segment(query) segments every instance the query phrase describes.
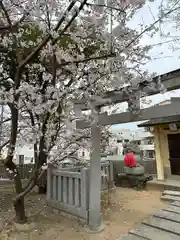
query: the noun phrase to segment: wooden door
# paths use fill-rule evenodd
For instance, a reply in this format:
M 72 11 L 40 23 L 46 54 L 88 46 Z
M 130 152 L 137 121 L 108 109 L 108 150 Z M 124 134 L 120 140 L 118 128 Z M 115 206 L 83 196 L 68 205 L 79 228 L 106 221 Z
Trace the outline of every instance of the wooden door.
M 180 134 L 169 134 L 168 137 L 169 153 L 169 158 L 171 167 L 171 171 L 172 175 L 180 175 Z

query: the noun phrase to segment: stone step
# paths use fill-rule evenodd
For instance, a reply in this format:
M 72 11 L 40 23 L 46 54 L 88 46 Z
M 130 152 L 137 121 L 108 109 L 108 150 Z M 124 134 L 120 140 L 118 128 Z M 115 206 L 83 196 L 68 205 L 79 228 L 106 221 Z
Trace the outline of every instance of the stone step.
M 164 195 L 162 195 L 161 198 L 161 200 L 172 202 L 176 201 L 180 202 L 180 196 Z
M 174 201 L 176 202 L 172 202 L 170 206 L 175 206 L 180 208 L 180 202 L 178 201 Z
M 164 210 L 160 210 L 160 211 L 152 215 L 161 219 L 169 220 L 173 222 L 176 222 L 180 224 L 180 214 L 176 212 L 177 213 L 173 212 L 172 212 Z
M 173 234 L 178 235 L 180 236 L 180 224 L 177 222 L 176 222 L 169 220 L 153 216 L 152 216 L 147 219 L 143 221 L 143 225 L 144 223 L 147 227 L 150 226 L 156 228 L 154 229 L 159 229 L 165 232 L 165 233 L 168 232 Z
M 175 206 L 174 204 L 173 206 L 173 203 L 169 205 L 165 208 L 162 210 L 173 213 L 180 214 L 180 207 L 178 206 L 177 205 L 177 201 Z
M 141 237 L 129 234 L 129 235 L 121 237 L 120 240 L 146 240 L 146 238 Z
M 155 227 L 149 226 L 142 224 L 141 223 L 138 227 L 129 231 L 129 234 L 133 235 L 150 240 L 179 240 L 180 238 L 180 236 L 175 234 L 171 232 L 169 232 L 159 229 Z
M 176 191 L 180 191 L 180 186 L 175 186 L 167 185 L 169 186 L 165 186 L 164 190 L 165 188 L 165 190 Z
M 166 190 L 161 194 L 164 195 L 175 196 L 180 197 L 180 191 L 176 191 Z

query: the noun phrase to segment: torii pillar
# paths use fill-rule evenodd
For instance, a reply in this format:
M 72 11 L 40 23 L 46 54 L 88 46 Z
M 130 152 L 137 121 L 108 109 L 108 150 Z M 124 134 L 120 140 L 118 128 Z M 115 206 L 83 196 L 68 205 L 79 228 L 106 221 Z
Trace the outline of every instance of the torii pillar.
M 99 232 L 103 230 L 104 228 L 102 221 L 101 214 L 101 156 L 100 152 L 101 144 L 101 128 L 97 121 L 92 123 L 91 128 L 91 151 L 90 160 L 89 183 L 89 220 L 88 224 L 87 231 L 92 232 Z M 99 115 L 100 108 L 97 107 L 93 110 Z
M 90 231 L 95 232 L 99 232 L 103 230 L 104 228 L 102 223 L 101 212 L 101 163 L 100 146 L 101 134 L 101 130 L 100 126 L 97 125 L 97 123 L 93 123 L 91 127 L 92 148 L 91 153 L 91 159 L 89 177 L 89 225 L 88 227 Z
M 100 152 L 101 144 L 101 128 L 98 122 L 94 122 L 91 126 L 91 144 L 92 142 L 90 160 L 89 183 L 89 200 L 88 207 L 89 209 L 88 224 L 85 229 L 89 232 L 99 232 L 103 230 L 104 228 L 102 221 L 101 214 L 101 157 Z M 81 111 L 76 104 L 74 110 L 75 108 L 76 115 L 81 115 Z M 94 109 L 96 112 L 96 114 L 99 114 L 99 108 Z

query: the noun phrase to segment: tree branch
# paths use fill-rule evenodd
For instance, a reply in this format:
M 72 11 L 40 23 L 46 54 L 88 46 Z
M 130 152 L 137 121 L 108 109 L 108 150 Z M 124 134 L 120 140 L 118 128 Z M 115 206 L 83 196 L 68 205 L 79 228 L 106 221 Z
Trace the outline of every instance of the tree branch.
M 35 179 L 34 181 L 32 180 L 28 186 L 23 190 L 25 191 L 20 192 L 13 200 L 14 202 L 18 201 L 18 200 L 23 198 L 35 187 L 36 183 Z
M 32 112 L 29 110 L 28 111 L 31 121 L 31 124 L 34 128 L 35 124 L 34 117 Z M 37 145 L 37 140 L 36 138 L 36 143 L 34 143 L 34 157 L 36 162 L 38 157 L 37 154 L 37 148 L 38 150 Z
M 7 141 L 0 146 L 0 153 L 4 147 L 8 144 L 9 144 L 10 140 Z
M 4 47 L 5 46 L 0 45 L 0 52 L 3 53 L 8 53 L 9 51 L 9 49 Z
M 11 29 L 12 30 L 17 28 L 19 24 L 20 24 L 24 21 L 28 14 L 28 12 L 25 12 L 27 13 L 23 13 L 25 14 L 20 18 L 21 19 L 13 24 L 9 25 L 0 26 L 0 30 L 10 30 Z
M 93 60 L 98 60 L 110 58 L 114 57 L 117 55 L 114 53 L 110 54 L 100 56 L 87 58 L 88 59 L 79 60 L 71 62 L 72 61 L 62 63 L 57 66 L 60 67 L 73 64 L 85 63 Z
M 1 125 L 11 120 L 11 118 L 8 118 L 6 119 L 1 122 L 0 121 L 0 125 Z
M 119 54 L 123 52 L 123 51 L 129 47 L 137 40 L 146 32 L 149 30 L 155 25 L 159 22 L 164 18 L 173 12 L 179 9 L 180 9 L 180 7 L 178 7 L 173 9 L 172 9 L 167 12 L 163 14 L 164 15 L 156 20 L 156 21 L 146 28 L 138 35 L 127 44 L 119 53 Z
M 8 23 L 10 28 L 12 27 L 12 24 L 8 13 L 3 3 L 3 0 L 0 0 L 0 7 L 3 11 Z
M 50 152 L 55 145 L 55 140 L 56 142 L 60 129 L 64 126 L 61 126 L 60 121 L 60 119 L 58 123 L 58 128 L 56 130 L 56 134 L 51 137 L 51 143 L 49 147 L 48 152 Z
M 85 4 L 88 6 L 97 7 L 107 8 L 111 10 L 115 10 L 122 13 L 125 13 L 125 11 L 119 8 L 114 7 L 109 5 L 103 4 L 94 4 L 89 3 Z
M 50 34 L 49 35 L 45 37 L 43 41 L 35 48 L 35 50 L 30 53 L 19 65 L 20 69 L 22 68 L 33 59 L 34 56 L 45 46 L 52 37 Z M 76 2 L 77 1 L 73 0 L 69 5 L 65 11 L 63 15 L 59 21 L 54 29 L 54 30 L 56 33 L 65 19 L 66 16 L 68 12 L 72 9 Z M 62 35 L 62 32 L 61 33 Z

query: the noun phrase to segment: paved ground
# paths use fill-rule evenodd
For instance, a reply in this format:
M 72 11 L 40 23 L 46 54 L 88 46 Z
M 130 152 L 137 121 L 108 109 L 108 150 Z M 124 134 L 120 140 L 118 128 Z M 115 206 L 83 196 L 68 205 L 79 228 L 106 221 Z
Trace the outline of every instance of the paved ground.
M 1 240 L 56 240 L 64 239 L 71 240 L 115 240 L 127 234 L 129 230 L 137 225 L 141 221 L 159 210 L 166 205 L 160 201 L 160 193 L 157 191 L 146 191 L 138 192 L 131 189 L 121 188 L 117 188 L 115 193 L 114 193 L 102 201 L 102 212 L 104 220 L 105 229 L 102 233 L 94 234 L 88 234 L 80 222 L 76 219 L 71 220 L 64 217 L 57 211 L 50 208 L 45 205 L 44 197 L 35 194 L 28 197 L 26 203 L 27 214 L 29 218 L 29 224 L 20 228 L 13 224 L 13 210 L 11 207 L 11 203 L 12 195 L 7 195 L 7 191 L 3 194 L 1 188 L 1 192 L 4 196 L 4 201 L 3 211 L 0 211 L 0 220 L 5 220 L 5 226 L 2 231 L 0 237 Z

